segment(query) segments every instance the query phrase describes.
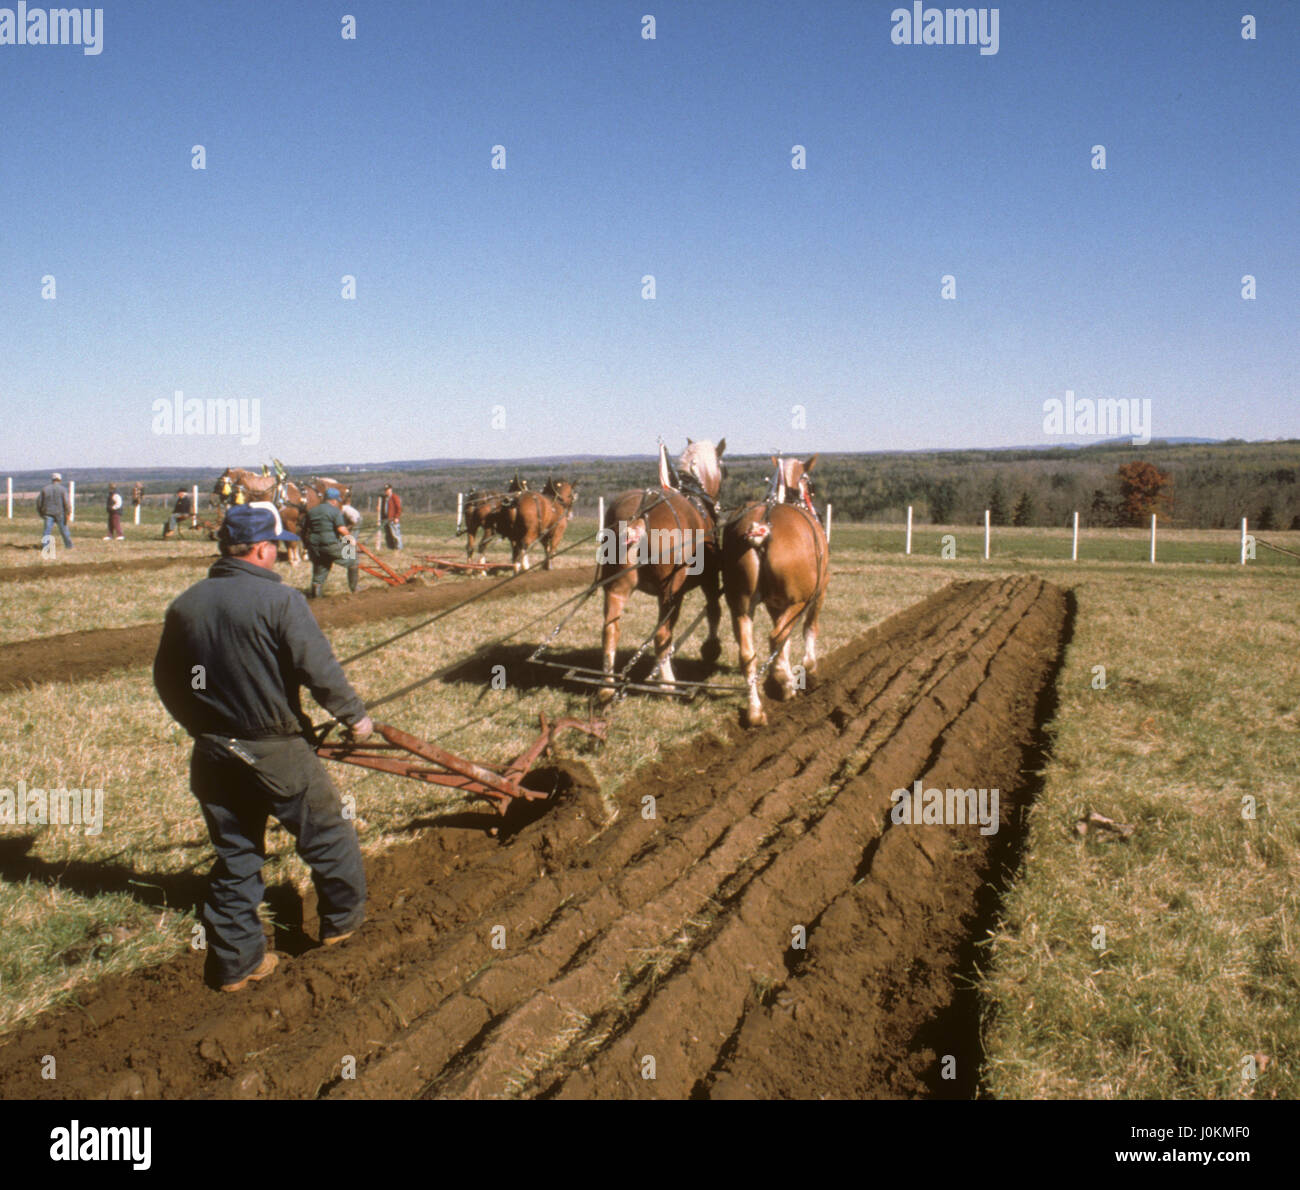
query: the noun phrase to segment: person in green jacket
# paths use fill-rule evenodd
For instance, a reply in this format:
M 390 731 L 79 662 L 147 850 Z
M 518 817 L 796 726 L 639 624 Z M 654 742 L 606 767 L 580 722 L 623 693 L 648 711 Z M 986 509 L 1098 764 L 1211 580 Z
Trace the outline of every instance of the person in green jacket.
M 307 512 L 305 544 L 312 566 L 312 579 L 308 597 L 315 598 L 320 596 L 333 564 L 337 561 L 347 569 L 349 590 L 355 593 L 358 583 L 358 566 L 356 544 L 349 525 L 341 510 L 342 498 L 338 488 L 328 488 L 325 500 Z

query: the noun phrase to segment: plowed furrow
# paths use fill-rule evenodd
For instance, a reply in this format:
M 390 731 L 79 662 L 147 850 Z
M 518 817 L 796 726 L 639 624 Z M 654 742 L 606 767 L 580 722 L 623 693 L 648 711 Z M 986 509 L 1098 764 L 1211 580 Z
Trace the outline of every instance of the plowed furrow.
M 619 901 L 641 904 L 634 917 L 619 917 L 582 965 L 499 1021 L 494 1039 L 478 1048 L 474 1072 L 436 1084 L 436 1093 L 459 1097 L 508 1093 L 517 1079 L 522 1055 L 526 1066 L 537 1064 L 528 1047 L 554 1047 L 554 1040 L 575 1032 L 576 1020 L 592 1022 L 590 1032 L 605 1033 L 611 1013 L 629 1016 L 640 970 L 629 970 L 628 955 L 643 955 L 642 963 L 695 961 L 708 947 L 684 948 L 679 942 L 703 931 L 693 923 L 724 908 L 748 907 L 755 897 L 766 900 L 768 884 L 779 888 L 792 877 L 799 884 L 827 861 L 825 831 L 817 829 L 822 810 L 808 801 L 869 728 L 880 724 L 878 717 L 867 712 L 840 723 L 838 745 L 818 737 L 814 764 L 796 765 L 797 773 L 779 780 L 789 765 L 771 764 L 758 771 L 778 782 L 756 800 L 746 791 L 747 782 L 727 790 L 716 805 L 672 839 L 684 845 L 662 856 L 651 872 L 636 872 L 633 886 L 642 896 Z M 956 660 L 946 652 L 894 668 L 881 702 L 896 708 L 933 696 L 938 710 L 933 729 L 937 736 L 954 716 L 943 711 L 944 701 L 962 703 L 956 685 L 940 699 L 933 692 L 944 685 L 941 675 L 955 670 L 959 686 L 972 686 L 982 676 L 982 668 L 961 649 Z M 955 639 L 983 639 L 996 650 L 1033 595 L 1026 590 L 1003 612 L 988 604 L 969 609 Z M 816 903 L 791 908 L 806 923 L 825 905 Z M 722 834 L 705 848 L 702 858 L 683 867 L 683 859 L 697 854 L 714 833 L 714 818 Z M 869 836 L 845 853 L 850 868 L 858 862 Z M 751 891 L 740 874 L 745 867 L 759 876 L 760 888 Z M 580 1033 L 570 1045 L 589 1046 L 592 1038 Z M 755 978 L 774 979 L 776 969 L 761 969 Z M 833 869 L 835 879 L 847 879 L 852 872 Z M 788 851 L 799 857 L 775 864 Z M 527 954 L 513 961 L 531 967 Z M 794 822 L 798 830 L 780 829 Z
M 859 775 L 845 784 L 819 821 L 765 869 L 733 904 L 725 924 L 664 986 L 624 1035 L 592 1058 L 559 1089 L 562 1096 L 683 1097 L 708 1073 L 742 1016 L 746 1000 L 758 989 L 781 983 L 790 957 L 793 933 L 801 928 L 813 945 L 817 920 L 841 890 L 851 884 L 867 849 L 886 827 L 890 790 L 909 785 L 917 774 L 916 757 L 927 757 L 984 680 L 986 665 L 981 654 L 993 655 L 1023 617 L 1025 607 L 1039 592 L 1023 586 L 981 639 L 982 648 L 962 656 L 938 682 L 918 684 L 904 720 Z M 655 1078 L 642 1078 L 645 1057 L 654 1058 Z M 931 861 L 921 868 L 922 880 L 930 878 Z M 882 843 L 873 860 L 873 868 L 887 849 Z

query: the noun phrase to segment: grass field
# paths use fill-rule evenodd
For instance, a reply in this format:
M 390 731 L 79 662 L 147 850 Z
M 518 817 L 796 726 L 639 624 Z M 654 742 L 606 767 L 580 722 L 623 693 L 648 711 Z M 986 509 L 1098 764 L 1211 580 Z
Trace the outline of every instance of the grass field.
M 1082 535 L 1079 563 L 1069 562 L 1069 531 L 995 529 L 991 561 L 982 561 L 983 529 L 955 528 L 957 558 L 940 560 L 940 531 L 926 525 L 904 558 L 902 528 L 840 525 L 833 530 L 835 569 L 824 619 L 823 653 L 954 579 L 1031 571 L 1073 589 L 1078 607 L 1021 871 L 1005 903 L 1005 918 L 985 947 L 986 1092 L 998 1097 L 1295 1097 L 1299 1095 L 1295 872 L 1300 865 L 1300 682 L 1293 663 L 1299 643 L 1296 560 L 1265 552 L 1243 569 L 1234 534 L 1162 533 L 1158 566 L 1149 565 L 1144 532 Z M 190 910 L 212 856 L 201 818 L 187 787 L 188 740 L 159 706 L 144 667 L 99 680 L 0 694 L 0 712 L 14 729 L 0 737 L 0 786 L 103 788 L 105 827 L 96 837 L 63 827 L 0 826 L 0 1030 L 11 1027 L 105 973 L 155 962 L 188 945 L 194 920 Z M 506 690 L 493 690 L 485 665 L 384 708 L 383 717 L 476 759 L 503 760 L 530 743 L 539 711 L 583 713 L 584 697 L 535 682 L 523 658 L 545 632 L 538 626 L 492 658 L 505 666 Z M 0 640 L 158 620 L 168 601 L 203 570 L 179 566 L 164 570 L 5 584 Z M 558 594 L 476 605 L 355 665 L 349 676 L 371 699 L 518 627 L 566 597 Z M 681 704 L 633 696 L 614 715 L 608 744 L 598 752 L 577 746 L 598 777 L 609 814 L 619 813 L 619 784 L 663 746 L 735 718 L 738 697 Z M 426 829 L 455 803 L 433 789 L 345 766 L 330 768 L 340 791 L 356 798 L 363 847 L 370 853 Z M 282 830 L 271 829 L 268 886 L 305 888 L 307 874 Z M 413 517 L 405 525 L 411 552 L 454 552 L 451 518 Z M 158 551 L 164 542 L 102 543 L 88 531 L 72 557 L 77 563 Z M 1079 837 L 1073 823 L 1091 809 L 1138 828 L 1128 842 Z M 599 610 L 594 599 L 556 645 L 596 657 Z M 407 622 L 389 620 L 330 634 L 341 657 L 400 630 Z M 654 625 L 653 604 L 638 596 L 622 643 L 637 644 Z M 18 559 L 40 530 L 0 524 L 0 549 Z M 735 645 L 724 625 L 724 679 L 735 674 Z M 166 543 L 166 551 L 212 552 L 211 542 Z M 594 530 L 594 523 L 574 520 L 570 542 Z M 1297 551 L 1299 533 L 1267 537 Z M 696 657 L 702 628 L 682 652 L 687 662 Z M 1257 799 L 1254 819 L 1241 816 L 1246 795 Z M 1097 666 L 1105 666 L 1105 689 L 1093 689 Z M 590 545 L 570 556 L 587 565 Z

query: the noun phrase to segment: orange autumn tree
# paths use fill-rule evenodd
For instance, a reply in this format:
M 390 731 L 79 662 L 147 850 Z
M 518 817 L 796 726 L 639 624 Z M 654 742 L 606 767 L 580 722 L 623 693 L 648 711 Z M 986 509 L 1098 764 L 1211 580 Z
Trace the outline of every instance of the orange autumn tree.
M 1147 523 L 1153 512 L 1163 518 L 1171 513 L 1173 502 L 1173 476 L 1142 460 L 1120 465 L 1118 472 L 1120 491 L 1120 516 L 1122 523 L 1134 526 Z

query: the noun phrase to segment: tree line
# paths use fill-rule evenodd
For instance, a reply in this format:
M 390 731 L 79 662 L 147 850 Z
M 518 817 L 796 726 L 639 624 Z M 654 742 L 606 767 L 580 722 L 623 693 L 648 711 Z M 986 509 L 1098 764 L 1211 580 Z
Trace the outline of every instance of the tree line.
M 1220 443 L 1150 443 L 1141 447 L 1108 444 L 1074 449 L 1065 448 L 854 454 L 821 453 L 812 474 L 818 504 L 833 503 L 836 518 L 859 522 L 902 522 L 910 504 L 917 523 L 980 524 L 987 508 L 993 525 L 1067 526 L 1076 509 L 1085 528 L 1145 524 L 1154 510 L 1164 525 L 1225 530 L 1237 526 L 1244 514 L 1257 530 L 1300 528 L 1300 440 L 1250 443 L 1232 440 Z M 454 513 L 457 493 L 480 488 L 503 489 L 516 472 L 539 490 L 550 474 L 579 483 L 579 512 L 590 515 L 599 496 L 658 484 L 656 460 L 651 456 L 536 463 L 508 461 L 466 464 L 398 465 L 348 472 L 358 507 L 373 512 L 375 498 L 387 481 L 395 485 L 410 512 Z M 727 456 L 722 502 L 733 506 L 765 494 L 774 469 L 770 456 Z M 203 501 L 217 475 L 176 474 L 165 483 L 149 482 L 151 494 L 198 482 Z M 319 469 L 290 467 L 291 476 L 308 476 Z M 89 498 L 103 483 L 78 486 Z M 114 477 L 120 485 L 135 478 L 124 473 Z

